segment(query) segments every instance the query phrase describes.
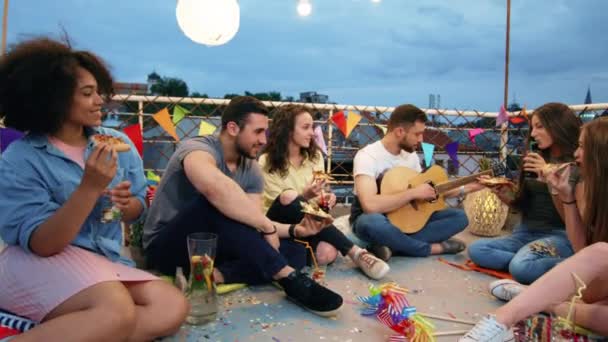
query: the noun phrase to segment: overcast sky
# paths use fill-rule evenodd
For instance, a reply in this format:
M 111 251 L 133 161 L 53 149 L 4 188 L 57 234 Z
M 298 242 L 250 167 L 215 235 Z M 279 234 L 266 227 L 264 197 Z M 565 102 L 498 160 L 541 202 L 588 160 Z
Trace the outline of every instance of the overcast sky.
M 188 83 L 190 90 L 221 98 L 226 93 L 278 91 L 284 96 L 297 96 L 302 91 L 316 91 L 329 95 L 331 101 L 346 104 L 384 105 L 389 106 L 410 103 L 426 108 L 429 93 L 440 94 L 442 107 L 496 111 L 503 100 L 506 0 L 383 0 L 377 4 L 367 0 L 313 0 L 313 14 L 301 19 L 296 12 L 296 0 L 240 0 L 241 14 L 240 30 L 232 41 L 221 47 L 208 47 L 194 43 L 182 34 L 175 19 L 175 0 L 12 0 L 9 7 L 8 44 L 37 35 L 59 36 L 61 25 L 66 29 L 76 47 L 93 50 L 109 63 L 117 81 L 145 82 L 148 74 L 154 70 L 162 76 L 179 77 Z M 593 102 L 608 102 L 608 19 L 608 0 L 512 0 L 511 27 L 510 101 L 514 98 L 531 108 L 550 101 L 578 104 L 583 103 L 587 87 L 591 86 Z

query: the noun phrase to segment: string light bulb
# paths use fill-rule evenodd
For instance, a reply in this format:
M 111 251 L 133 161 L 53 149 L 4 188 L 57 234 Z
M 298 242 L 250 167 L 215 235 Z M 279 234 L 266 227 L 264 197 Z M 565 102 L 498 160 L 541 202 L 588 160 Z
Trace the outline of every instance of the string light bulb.
M 297 7 L 297 11 L 299 16 L 305 17 L 310 15 L 312 11 L 312 5 L 309 0 L 299 0 Z
M 176 12 L 177 22 L 183 33 L 190 39 L 195 42 L 209 46 L 216 46 L 224 44 L 231 40 L 237 34 L 240 24 L 240 8 L 237 0 L 177 0 Z

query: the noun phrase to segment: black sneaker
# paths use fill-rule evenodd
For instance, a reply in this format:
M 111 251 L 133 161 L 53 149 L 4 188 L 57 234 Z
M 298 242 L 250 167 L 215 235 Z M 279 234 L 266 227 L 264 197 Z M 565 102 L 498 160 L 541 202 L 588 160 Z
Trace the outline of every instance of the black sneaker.
M 386 262 L 388 262 L 392 256 L 392 251 L 389 247 L 381 245 L 371 245 L 368 249 L 369 253 L 370 252 L 380 259 Z
M 457 254 L 465 250 L 466 248 L 466 243 L 465 243 L 461 240 L 455 238 L 451 238 L 449 239 L 444 241 L 439 244 L 442 246 L 443 250 L 442 254 Z
M 306 275 L 298 271 L 294 271 L 287 277 L 278 280 L 278 282 L 285 292 L 288 298 L 297 304 L 310 311 L 318 315 L 327 317 L 336 315 L 343 304 L 343 300 L 340 295 L 318 284 Z

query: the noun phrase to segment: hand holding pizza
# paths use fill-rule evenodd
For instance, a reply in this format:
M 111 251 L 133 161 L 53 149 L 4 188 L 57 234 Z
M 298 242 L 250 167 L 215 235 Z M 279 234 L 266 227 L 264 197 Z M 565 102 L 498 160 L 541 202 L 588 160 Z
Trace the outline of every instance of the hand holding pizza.
M 85 164 L 84 173 L 83 177 L 81 181 L 81 186 L 88 189 L 102 194 L 115 176 L 117 169 L 117 153 L 108 144 L 100 144 L 95 146 L 94 150 L 90 155 Z

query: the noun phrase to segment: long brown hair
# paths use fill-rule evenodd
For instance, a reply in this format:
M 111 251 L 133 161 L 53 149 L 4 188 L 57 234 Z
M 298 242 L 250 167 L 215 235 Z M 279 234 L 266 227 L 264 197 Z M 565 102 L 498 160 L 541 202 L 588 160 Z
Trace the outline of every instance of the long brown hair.
M 561 153 L 560 158 L 566 161 L 572 161 L 574 153 L 578 145 L 578 139 L 582 123 L 579 117 L 565 104 L 555 103 L 547 103 L 534 110 L 533 115 L 530 117 L 528 137 L 527 138 L 528 146 L 531 139 L 532 125 L 531 117 L 537 117 L 540 122 L 550 135 L 554 144 L 558 146 Z M 517 202 L 521 204 L 524 199 L 525 188 L 523 164 L 523 158 L 520 165 L 519 182 L 519 190 L 517 198 Z M 548 162 L 550 155 L 550 148 L 540 151 L 541 156 Z
M 265 148 L 263 153 L 267 153 L 267 163 L 266 167 L 268 173 L 278 172 L 282 178 L 287 174 L 289 162 L 288 159 L 288 146 L 291 136 L 295 129 L 295 125 L 297 116 L 303 113 L 309 113 L 308 109 L 299 105 L 291 104 L 279 107 L 274 114 L 269 129 L 269 136 L 268 143 Z M 316 161 L 318 157 L 318 148 L 313 138 L 308 148 L 301 148 L 300 153 L 304 158 L 312 161 Z
M 608 150 L 608 117 L 603 117 L 594 120 L 584 125 L 582 130 L 583 138 L 583 156 L 582 175 L 584 183 L 585 199 L 585 206 L 583 216 L 583 221 L 587 229 L 587 244 L 603 241 L 608 243 L 608 195 L 606 191 L 608 188 L 608 158 L 605 157 Z

